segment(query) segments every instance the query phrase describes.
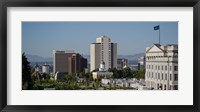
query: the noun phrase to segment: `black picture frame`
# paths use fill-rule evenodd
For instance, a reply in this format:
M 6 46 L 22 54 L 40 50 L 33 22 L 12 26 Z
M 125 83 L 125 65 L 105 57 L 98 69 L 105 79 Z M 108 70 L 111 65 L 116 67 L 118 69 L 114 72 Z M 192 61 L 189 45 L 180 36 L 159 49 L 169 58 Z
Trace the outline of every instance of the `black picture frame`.
M 200 103 L 200 76 L 199 67 L 200 59 L 199 61 L 200 53 L 200 0 L 1 0 L 0 3 L 0 61 L 0 110 L 3 112 L 16 112 L 49 111 L 69 111 L 73 112 L 86 111 L 90 112 L 95 111 L 108 111 L 112 112 L 121 111 L 130 112 L 134 111 L 141 112 L 161 112 L 159 111 L 166 112 L 199 112 Z M 193 33 L 193 59 L 194 57 L 193 64 L 194 68 L 193 69 L 194 78 L 193 79 L 193 105 L 154 105 L 143 105 L 135 106 L 137 105 L 132 106 L 128 105 L 124 106 L 120 105 L 113 105 L 105 106 L 107 105 L 89 106 L 83 105 L 79 106 L 75 105 L 71 106 L 47 106 L 41 105 L 27 106 L 11 105 L 7 105 L 7 7 L 193 7 L 193 26 L 194 30 Z

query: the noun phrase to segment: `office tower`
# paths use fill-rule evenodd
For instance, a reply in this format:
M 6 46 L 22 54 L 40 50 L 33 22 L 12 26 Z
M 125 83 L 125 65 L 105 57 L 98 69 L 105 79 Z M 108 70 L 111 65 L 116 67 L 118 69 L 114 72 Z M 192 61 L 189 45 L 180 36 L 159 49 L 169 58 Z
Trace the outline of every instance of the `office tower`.
M 69 64 L 68 69 L 68 73 L 75 73 L 84 72 L 85 70 L 86 67 L 87 69 L 87 59 L 83 58 L 80 54 L 76 53 L 77 54 L 72 54 L 72 56 L 68 58 L 68 66 Z
M 117 66 L 117 43 L 111 43 L 111 39 L 109 37 L 105 36 L 101 36 L 97 38 L 96 39 L 96 43 L 92 43 L 90 46 L 90 71 L 92 71 L 99 68 L 102 61 L 105 62 L 105 68 L 106 70 L 110 68 L 116 68 Z
M 69 50 L 67 51 L 59 51 L 53 50 L 53 73 L 60 72 L 67 73 L 68 71 L 68 58 L 72 56 L 73 53 L 74 55 L 74 51 Z
M 170 45 L 162 46 L 159 44 L 154 44 L 151 46 L 146 48 L 146 69 L 145 78 L 146 86 L 154 89 L 161 90 L 177 90 L 178 88 L 178 45 Z

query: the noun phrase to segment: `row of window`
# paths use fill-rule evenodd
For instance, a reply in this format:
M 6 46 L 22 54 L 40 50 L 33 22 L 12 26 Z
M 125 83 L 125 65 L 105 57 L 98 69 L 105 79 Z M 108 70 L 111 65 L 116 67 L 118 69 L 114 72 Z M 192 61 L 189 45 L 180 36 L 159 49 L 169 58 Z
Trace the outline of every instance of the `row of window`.
M 151 72 L 147 72 L 147 78 L 153 78 L 159 80 L 168 80 L 167 78 L 167 74 L 162 74 L 164 73 L 160 74 L 161 73 L 155 73 L 155 76 L 152 71 L 152 74 Z M 174 74 L 174 78 L 172 80 L 172 74 L 169 75 L 169 80 L 171 81 L 178 81 L 178 74 Z
M 165 65 L 161 66 L 163 65 L 158 66 L 160 65 L 147 65 L 147 69 L 151 69 L 160 70 L 168 70 L 168 69 L 167 65 L 163 66 Z M 174 66 L 174 70 L 173 68 L 174 71 L 178 71 L 178 66 Z M 169 66 L 169 70 L 172 71 L 172 66 Z
M 153 88 L 154 88 L 154 87 L 158 89 L 156 90 L 167 90 L 167 86 L 168 85 L 164 84 L 160 83 L 161 84 L 157 83 Z M 171 90 L 178 90 L 178 85 L 169 85 L 169 88 L 168 89 Z M 147 82 L 147 86 L 150 86 L 150 84 L 153 85 L 154 82 Z M 152 87 L 153 86 L 151 86 L 151 87 Z
M 164 84 L 160 83 L 161 84 L 157 83 L 153 88 L 155 87 L 156 88 L 159 90 L 167 90 L 167 86 L 168 85 Z M 171 90 L 178 90 L 178 85 L 169 85 L 169 88 L 168 89 Z M 150 86 L 150 84 L 153 85 L 154 82 L 147 82 L 147 86 Z M 151 86 L 151 87 L 152 87 L 153 86 Z M 164 87 L 163 88 L 163 86 L 164 86 Z
M 168 58 L 166 57 L 171 58 L 172 57 L 177 58 L 178 56 L 178 54 L 174 54 L 173 56 L 149 56 L 145 57 L 148 59 L 146 60 L 152 60 L 162 58 Z

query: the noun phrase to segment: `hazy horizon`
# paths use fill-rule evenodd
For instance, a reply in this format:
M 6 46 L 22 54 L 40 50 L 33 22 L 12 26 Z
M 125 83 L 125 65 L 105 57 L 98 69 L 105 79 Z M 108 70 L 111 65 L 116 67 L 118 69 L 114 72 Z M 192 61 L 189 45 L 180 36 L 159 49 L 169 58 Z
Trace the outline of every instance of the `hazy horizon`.
M 35 54 L 29 54 L 25 52 L 25 56 L 26 55 L 39 56 L 39 57 L 46 58 L 53 58 L 53 54 L 51 57 L 45 57 Z M 126 54 L 116 54 L 119 56 L 129 56 L 145 53 L 143 52 L 139 53 L 133 54 L 124 55 Z M 90 54 L 82 54 L 80 55 L 86 56 L 90 56 Z M 77 53 L 76 51 L 75 53 Z

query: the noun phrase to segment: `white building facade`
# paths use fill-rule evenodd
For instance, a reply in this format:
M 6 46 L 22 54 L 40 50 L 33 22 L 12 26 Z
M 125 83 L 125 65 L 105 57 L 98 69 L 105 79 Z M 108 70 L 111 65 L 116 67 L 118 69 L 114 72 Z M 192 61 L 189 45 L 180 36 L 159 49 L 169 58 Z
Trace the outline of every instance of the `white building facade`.
M 162 46 L 159 44 L 154 44 L 151 46 L 146 48 L 146 69 L 145 78 L 146 86 L 153 89 L 160 90 L 178 90 L 178 45 L 170 45 Z
M 102 61 L 105 62 L 105 68 L 106 70 L 110 68 L 116 68 L 117 66 L 117 44 L 115 43 L 111 43 L 111 39 L 109 37 L 105 36 L 101 36 L 97 38 L 96 39 L 96 43 L 92 43 L 90 46 L 90 71 L 92 71 L 100 67 L 101 66 L 99 66 Z
M 45 73 L 50 74 L 50 66 L 45 64 L 45 65 L 42 66 L 42 73 Z

